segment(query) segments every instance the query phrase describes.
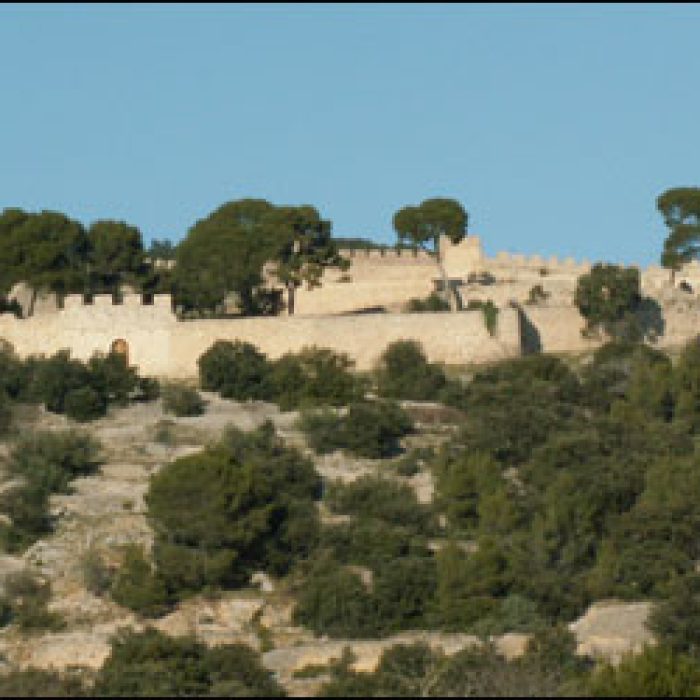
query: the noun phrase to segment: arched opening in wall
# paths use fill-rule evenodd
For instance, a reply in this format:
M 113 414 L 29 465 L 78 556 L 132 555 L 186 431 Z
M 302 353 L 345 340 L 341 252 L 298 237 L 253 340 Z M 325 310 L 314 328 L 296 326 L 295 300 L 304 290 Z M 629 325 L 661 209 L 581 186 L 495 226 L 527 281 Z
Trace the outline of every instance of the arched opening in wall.
M 117 339 L 112 342 L 110 349 L 111 353 L 123 355 L 125 360 L 126 364 L 129 365 L 129 347 L 127 341 L 123 339 Z

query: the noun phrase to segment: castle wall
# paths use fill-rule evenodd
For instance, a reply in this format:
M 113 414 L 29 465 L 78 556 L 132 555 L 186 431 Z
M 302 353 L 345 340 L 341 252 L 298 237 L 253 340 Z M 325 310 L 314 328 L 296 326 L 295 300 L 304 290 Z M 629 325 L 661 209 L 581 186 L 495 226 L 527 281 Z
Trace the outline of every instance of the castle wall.
M 406 314 L 374 314 L 339 316 L 305 316 L 177 321 L 171 309 L 169 297 L 156 298 L 153 306 L 141 306 L 139 296 L 126 297 L 122 305 L 112 305 L 110 297 L 96 297 L 93 305 L 84 305 L 79 297 L 67 297 L 63 308 L 51 315 L 17 319 L 9 314 L 0 315 L 0 337 L 10 342 L 20 356 L 44 354 L 50 355 L 64 348 L 70 349 L 72 356 L 85 360 L 97 352 L 107 353 L 116 339 L 125 339 L 129 347 L 129 360 L 144 374 L 174 378 L 197 376 L 197 359 L 217 340 L 242 340 L 252 343 L 274 359 L 287 352 L 296 352 L 309 345 L 324 347 L 349 354 L 359 369 L 370 369 L 389 343 L 402 339 L 413 339 L 421 342 L 430 360 L 454 364 L 489 361 L 520 355 L 520 327 L 517 312 L 510 308 L 501 310 L 496 338 L 488 335 L 481 312 Z
M 518 356 L 520 352 L 520 327 L 517 312 L 509 307 L 500 313 L 497 337 L 491 338 L 486 329 L 481 311 L 463 312 L 458 314 L 438 313 L 408 314 L 372 314 L 348 316 L 319 316 L 271 318 L 249 318 L 226 321 L 216 320 L 203 320 L 178 323 L 174 330 L 171 348 L 171 371 L 177 376 L 192 376 L 196 374 L 196 359 L 218 339 L 233 341 L 237 339 L 252 343 L 272 358 L 277 358 L 287 352 L 297 352 L 307 345 L 315 345 L 346 353 L 355 361 L 358 369 L 371 369 L 388 344 L 397 340 L 412 339 L 420 342 L 430 360 L 451 364 L 476 363 Z

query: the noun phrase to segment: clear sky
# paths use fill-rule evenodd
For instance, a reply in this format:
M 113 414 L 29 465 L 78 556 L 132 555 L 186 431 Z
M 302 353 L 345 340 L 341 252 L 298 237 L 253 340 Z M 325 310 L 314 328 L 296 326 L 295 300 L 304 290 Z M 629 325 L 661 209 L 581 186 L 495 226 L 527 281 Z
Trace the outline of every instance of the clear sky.
M 655 196 L 670 186 L 700 186 L 700 49 L 700 5 L 267 5 L 0 6 L 0 206 L 62 210 L 86 223 L 99 218 L 123 219 L 140 227 L 147 242 L 153 237 L 180 240 L 193 223 L 227 200 L 258 196 L 279 204 L 313 204 L 333 222 L 334 235 L 367 237 L 393 244 L 392 215 L 396 209 L 432 196 L 458 197 L 470 214 L 470 232 L 480 235 L 490 255 L 500 250 L 645 264 L 656 262 L 666 232 L 655 208 Z

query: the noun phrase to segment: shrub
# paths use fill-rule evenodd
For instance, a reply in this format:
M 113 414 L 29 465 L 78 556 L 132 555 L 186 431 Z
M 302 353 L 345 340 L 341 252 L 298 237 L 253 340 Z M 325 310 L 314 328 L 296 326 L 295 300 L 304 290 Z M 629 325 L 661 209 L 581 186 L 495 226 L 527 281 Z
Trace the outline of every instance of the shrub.
M 318 634 L 325 634 L 335 638 L 365 638 L 379 635 L 376 612 L 373 599 L 358 576 L 342 567 L 331 563 L 323 563 L 314 568 L 306 578 L 293 612 L 293 623 L 304 625 Z
M 368 402 L 358 402 L 350 405 L 346 416 L 337 416 L 329 411 L 303 413 L 299 423 L 301 429 L 306 435 L 311 447 L 321 454 L 328 453 L 335 449 L 344 449 L 358 456 L 370 458 L 381 458 L 391 456 L 399 451 L 398 439 L 412 431 L 413 426 L 408 414 L 396 404 L 391 402 L 372 403 Z
M 152 628 L 141 632 L 125 631 L 113 640 L 111 653 L 97 674 L 94 691 L 98 696 L 124 696 L 128 697 L 161 696 L 278 697 L 284 696 L 284 691 L 274 680 L 271 672 L 262 666 L 258 654 L 244 644 L 227 644 L 210 648 L 191 637 L 172 638 Z
M 438 312 L 449 311 L 450 309 L 449 303 L 443 299 L 440 295 L 433 291 L 429 296 L 424 299 L 416 298 L 411 299 L 407 304 L 406 310 L 413 313 L 420 312 Z
M 93 420 L 106 414 L 107 404 L 103 396 L 90 386 L 84 386 L 79 388 L 70 390 L 66 395 L 64 401 L 64 410 L 67 416 L 79 422 L 85 422 Z
M 252 344 L 240 341 L 217 341 L 198 360 L 201 386 L 203 390 L 219 392 L 222 397 L 239 400 L 254 399 L 264 400 L 271 397 L 269 378 L 271 367 L 265 355 L 258 351 Z
M 419 504 L 414 491 L 410 486 L 374 476 L 363 476 L 348 484 L 335 483 L 328 488 L 325 500 L 330 508 L 335 512 L 353 516 L 359 519 L 377 519 L 389 524 L 410 528 L 415 532 L 425 531 L 432 534 L 434 525 L 432 512 L 429 507 Z
M 41 431 L 26 435 L 19 439 L 12 450 L 8 467 L 11 474 L 23 477 L 31 484 L 40 487 L 49 493 L 66 492 L 69 483 L 72 479 L 93 473 L 98 467 L 98 455 L 100 444 L 87 434 L 70 430 L 61 432 Z
M 197 416 L 204 413 L 205 403 L 201 396 L 196 390 L 182 383 L 170 383 L 164 385 L 162 389 L 163 409 L 165 413 L 171 413 L 179 417 L 192 416 Z
M 482 311 L 485 326 L 490 336 L 495 336 L 497 328 L 497 324 L 499 309 L 490 299 L 485 302 L 478 300 L 471 300 L 468 302 L 467 309 L 472 310 L 480 309 Z
M 639 269 L 631 267 L 626 269 L 616 265 L 596 263 L 589 272 L 579 277 L 574 301 L 581 314 L 586 319 L 588 331 L 593 331 L 600 327 L 612 336 L 625 339 L 640 339 L 641 329 L 634 316 L 640 307 L 641 301 Z
M 304 348 L 297 354 L 287 353 L 274 363 L 270 378 L 274 394 L 274 399 L 283 410 L 326 405 L 340 406 L 362 398 L 364 394 L 364 383 L 350 371 L 354 363 L 347 355 L 336 353 L 329 349 L 312 346 Z
M 15 670 L 8 673 L 0 674 L 0 696 L 5 698 L 18 697 L 90 697 L 91 693 L 85 686 L 81 678 L 66 672 L 60 673 L 53 671 L 31 668 L 23 670 Z
M 72 391 L 81 389 L 91 384 L 90 370 L 79 360 L 71 359 L 69 351 L 60 351 L 50 358 L 38 361 L 36 365 L 34 376 L 34 388 L 38 397 L 46 406 L 47 410 L 57 413 L 64 413 L 66 396 Z
M 545 291 L 541 284 L 534 285 L 529 291 L 528 297 L 525 303 L 529 305 L 536 305 L 550 297 L 550 293 Z
M 57 630 L 63 628 L 63 623 L 59 615 L 49 611 L 47 606 L 51 595 L 51 587 L 49 581 L 41 581 L 33 574 L 28 569 L 7 575 L 4 582 L 5 596 L 11 611 L 11 622 L 17 625 L 22 631 L 45 630 Z
M 428 363 L 421 347 L 416 341 L 406 340 L 389 344 L 380 359 L 376 374 L 378 394 L 388 398 L 422 400 L 435 400 L 447 382 L 443 371 L 436 365 Z
M 128 366 L 126 357 L 120 353 L 113 352 L 108 354 L 96 354 L 88 361 L 87 366 L 91 376 L 91 385 L 95 392 L 102 397 L 105 402 L 114 403 L 118 405 L 126 405 L 130 397 L 139 386 L 139 379 L 136 369 Z
M 110 588 L 112 584 L 112 573 L 105 563 L 97 550 L 92 547 L 82 556 L 81 565 L 84 584 L 87 590 L 95 595 L 100 596 L 107 592 Z
M 12 413 L 11 402 L 5 393 L 0 390 L 0 436 L 6 433 L 11 425 L 12 417 Z
M 274 428 L 268 423 L 248 435 L 230 427 L 221 442 L 197 454 L 175 460 L 152 478 L 147 496 L 148 516 L 156 533 L 154 552 L 157 570 L 172 595 L 179 596 L 210 586 L 236 587 L 247 583 L 252 572 L 262 569 L 275 574 L 284 573 L 297 558 L 307 556 L 316 543 L 318 523 L 314 500 L 320 496 L 320 480 L 311 462 L 294 449 L 286 448 L 274 434 Z
M 172 602 L 164 583 L 154 571 L 151 565 L 146 559 L 142 549 L 136 545 L 127 546 L 122 565 L 115 577 L 111 589 L 111 596 L 118 603 L 146 617 L 158 617 L 168 612 Z
M 143 401 L 153 401 L 160 397 L 160 385 L 157 379 L 149 377 L 144 377 L 139 379 L 137 384 L 136 399 Z
M 696 658 L 675 652 L 666 646 L 645 647 L 641 654 L 627 656 L 615 667 L 607 664 L 597 672 L 593 673 L 587 688 L 587 694 L 594 697 L 694 697 L 700 694 L 700 671 Z

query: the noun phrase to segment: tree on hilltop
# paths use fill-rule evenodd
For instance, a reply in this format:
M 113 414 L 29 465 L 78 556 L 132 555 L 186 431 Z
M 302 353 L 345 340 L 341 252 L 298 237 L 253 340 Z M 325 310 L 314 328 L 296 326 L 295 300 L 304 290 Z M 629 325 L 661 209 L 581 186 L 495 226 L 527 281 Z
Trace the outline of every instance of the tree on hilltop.
M 3 252 L 0 258 L 0 283 L 6 292 L 14 284 L 21 281 L 26 282 L 35 289 L 46 289 L 59 293 L 82 292 L 85 280 L 85 261 L 89 244 L 85 230 L 80 223 L 59 212 L 45 211 L 38 213 L 28 213 L 18 209 L 6 209 L 0 216 L 0 240 Z
M 592 267 L 590 272 L 579 277 L 574 301 L 580 312 L 587 322 L 587 330 L 592 331 L 599 327 L 615 338 L 631 340 L 637 340 L 641 330 L 635 316 L 642 301 L 640 290 L 640 277 L 638 268 L 623 268 L 617 265 L 598 263 Z
M 289 314 L 294 313 L 294 291 L 305 281 L 310 288 L 319 286 L 323 270 L 332 265 L 345 270 L 350 263 L 340 256 L 337 246 L 331 237 L 331 222 L 322 218 L 313 206 L 276 206 L 263 199 L 244 199 L 226 203 L 190 229 L 186 238 L 178 247 L 175 275 L 178 302 L 189 308 L 215 308 L 229 291 L 238 292 L 244 314 L 260 313 L 264 265 L 270 262 L 272 275 L 287 289 Z
M 305 282 L 310 290 L 319 286 L 325 267 L 336 267 L 345 271 L 350 265 L 350 261 L 341 256 L 336 243 L 331 237 L 331 222 L 321 218 L 318 211 L 309 204 L 296 207 L 290 206 L 278 207 L 268 219 L 267 224 L 271 229 L 271 234 L 275 242 L 275 251 L 273 260 L 275 264 L 274 275 L 285 286 L 287 293 L 287 311 L 291 315 L 295 312 L 295 290 Z
M 656 203 L 657 209 L 663 217 L 666 225 L 669 229 L 669 233 L 665 241 L 660 264 L 670 270 L 672 283 L 675 278 L 675 273 L 680 270 L 683 265 L 700 256 L 700 188 L 687 187 L 669 189 L 659 196 Z
M 439 246 L 440 237 L 444 236 L 454 244 L 461 242 L 467 235 L 468 214 L 462 205 L 454 199 L 440 198 L 426 199 L 418 206 L 407 206 L 397 211 L 392 219 L 399 243 L 407 243 L 420 248 L 434 256 L 443 281 L 443 295 L 453 311 L 457 308 L 455 296 L 450 292 L 448 279 L 442 261 Z
M 143 274 L 145 265 L 141 232 L 135 227 L 121 221 L 101 220 L 92 223 L 88 231 L 89 250 L 88 257 L 88 286 L 92 292 L 118 292 L 121 283 L 127 280 L 134 282 Z

